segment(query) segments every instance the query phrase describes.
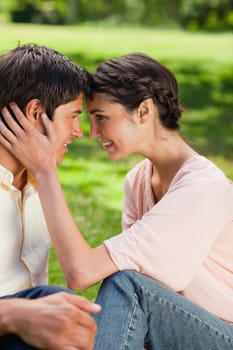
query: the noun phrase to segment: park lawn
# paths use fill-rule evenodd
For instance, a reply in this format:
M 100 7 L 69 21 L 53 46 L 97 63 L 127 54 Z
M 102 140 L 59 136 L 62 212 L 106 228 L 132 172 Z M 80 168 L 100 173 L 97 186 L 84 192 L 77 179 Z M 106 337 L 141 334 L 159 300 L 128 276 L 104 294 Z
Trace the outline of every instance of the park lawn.
M 179 30 L 172 30 L 168 31 L 133 27 L 109 28 L 105 27 L 81 26 L 71 27 L 67 26 L 47 26 L 11 24 L 1 24 L 0 29 L 1 33 L 7 33 L 6 37 L 2 36 L 0 44 L 0 54 L 18 45 L 31 42 L 50 46 L 64 53 L 92 71 L 98 63 L 110 57 L 115 57 L 133 51 L 142 51 L 152 56 L 168 66 L 175 73 L 180 86 L 181 100 L 185 108 L 181 131 L 184 136 L 193 147 L 208 157 L 221 167 L 228 176 L 233 179 L 233 130 L 232 99 L 233 55 L 232 34 L 228 33 L 205 34 L 201 33 L 190 33 Z M 59 170 L 60 177 L 69 206 L 79 227 L 90 244 L 94 247 L 121 230 L 121 212 L 123 196 L 123 182 L 126 172 L 142 158 L 136 155 L 114 162 L 108 160 L 104 151 L 98 143 L 88 137 L 88 118 L 84 112 L 80 119 L 85 135 L 82 139 L 74 141 Z M 53 249 L 52 249 L 49 271 L 51 284 L 64 286 L 65 282 Z M 100 284 L 79 293 L 84 295 L 93 300 Z

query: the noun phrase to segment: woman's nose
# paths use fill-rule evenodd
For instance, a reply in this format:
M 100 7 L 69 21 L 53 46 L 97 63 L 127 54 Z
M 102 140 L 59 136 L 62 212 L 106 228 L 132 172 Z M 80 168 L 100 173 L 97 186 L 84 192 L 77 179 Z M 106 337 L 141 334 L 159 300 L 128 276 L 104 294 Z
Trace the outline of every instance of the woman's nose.
M 90 129 L 89 136 L 94 139 L 95 139 L 99 136 L 99 132 L 97 127 L 95 123 L 93 122 L 91 122 L 90 125 Z

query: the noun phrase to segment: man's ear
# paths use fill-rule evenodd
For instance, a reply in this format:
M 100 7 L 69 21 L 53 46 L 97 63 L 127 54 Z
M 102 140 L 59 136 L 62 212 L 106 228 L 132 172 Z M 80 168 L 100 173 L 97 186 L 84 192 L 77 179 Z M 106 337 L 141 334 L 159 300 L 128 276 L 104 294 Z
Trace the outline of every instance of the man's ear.
M 44 110 L 44 109 L 41 104 L 41 101 L 38 99 L 32 99 L 26 104 L 25 111 L 25 115 L 30 122 L 36 126 L 41 124 L 41 115 Z
M 138 115 L 140 119 L 140 123 L 144 123 L 148 121 L 153 116 L 154 108 L 154 104 L 152 98 L 148 98 L 141 102 L 138 108 Z

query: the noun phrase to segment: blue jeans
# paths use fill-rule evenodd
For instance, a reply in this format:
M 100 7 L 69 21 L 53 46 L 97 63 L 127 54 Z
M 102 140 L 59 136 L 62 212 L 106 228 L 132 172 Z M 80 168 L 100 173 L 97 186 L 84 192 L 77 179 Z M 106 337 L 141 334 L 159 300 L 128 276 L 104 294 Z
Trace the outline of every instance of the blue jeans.
M 106 279 L 101 286 L 96 302 L 102 306 L 102 310 L 99 314 L 93 315 L 98 325 L 98 330 L 95 347 L 95 350 L 142 350 L 144 347 L 149 350 L 233 350 L 233 327 L 217 318 L 204 309 L 196 305 L 186 298 L 178 294 L 154 280 L 134 271 L 126 270 L 117 273 Z
M 33 299 L 56 293 L 61 291 L 65 291 L 71 293 L 71 291 L 67 289 L 53 286 L 49 286 L 45 285 L 47 286 L 39 286 L 23 290 L 15 294 L 2 297 L 0 299 L 21 298 Z M 0 336 L 0 350 L 35 350 L 36 348 L 26 344 L 21 338 L 17 336 L 12 334 L 9 334 L 4 336 Z

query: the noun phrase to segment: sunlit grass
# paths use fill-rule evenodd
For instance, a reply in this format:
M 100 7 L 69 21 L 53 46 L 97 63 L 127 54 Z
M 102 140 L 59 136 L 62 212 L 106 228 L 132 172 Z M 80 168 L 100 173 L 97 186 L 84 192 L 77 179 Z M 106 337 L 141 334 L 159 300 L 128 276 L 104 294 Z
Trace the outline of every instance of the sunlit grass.
M 100 58 L 124 54 L 131 51 L 142 51 L 161 59 L 168 57 L 173 59 L 192 60 L 198 61 L 203 60 L 210 63 L 215 62 L 231 62 L 233 50 L 232 45 L 232 33 L 209 34 L 185 32 L 181 30 L 159 30 L 137 27 L 122 27 L 118 28 L 110 27 L 99 27 L 89 25 L 83 26 L 58 26 L 38 25 L 16 24 L 1 24 L 0 29 L 1 33 L 7 33 L 7 40 L 1 39 L 1 51 L 8 50 L 13 47 L 19 42 L 23 43 L 32 42 L 51 46 L 65 53 L 86 55 L 94 62 L 96 58 Z

